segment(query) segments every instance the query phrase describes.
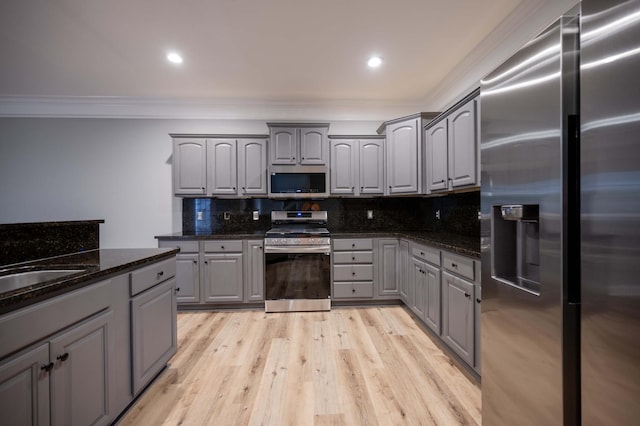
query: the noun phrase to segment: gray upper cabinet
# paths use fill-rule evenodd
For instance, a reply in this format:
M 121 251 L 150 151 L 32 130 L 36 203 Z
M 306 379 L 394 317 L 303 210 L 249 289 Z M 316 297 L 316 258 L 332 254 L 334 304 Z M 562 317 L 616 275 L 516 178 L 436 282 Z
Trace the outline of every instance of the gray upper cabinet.
M 297 163 L 298 153 L 298 138 L 299 134 L 298 129 L 289 127 L 270 127 L 270 162 L 274 165 L 293 165 Z
M 240 139 L 238 142 L 238 179 L 239 195 L 243 196 L 262 195 L 267 195 L 267 182 L 266 178 L 267 162 L 267 141 L 260 139 Z
M 324 166 L 328 164 L 329 150 L 327 139 L 328 124 L 322 123 L 318 124 L 290 123 L 267 123 L 270 130 L 269 153 L 270 165 L 275 166 L 297 165 L 310 166 Z
M 358 141 L 354 140 L 330 140 L 330 182 L 331 194 L 340 195 L 356 195 L 356 190 L 358 174 L 357 172 L 358 168 L 357 147 Z
M 419 123 L 419 119 L 411 119 L 403 122 L 387 125 L 386 136 L 386 179 L 389 195 L 402 194 L 418 194 L 421 190 L 421 153 Z
M 326 150 L 327 128 L 299 128 L 300 142 L 300 164 L 305 165 L 327 165 Z
M 174 194 L 178 196 L 183 195 L 206 195 L 206 142 L 204 139 L 182 138 L 173 138 L 173 180 Z
M 237 144 L 235 139 L 207 139 L 207 185 L 208 193 L 212 195 L 236 195 L 238 191 L 237 178 Z
M 173 135 L 174 160 L 173 164 L 174 196 L 194 196 L 203 195 L 232 198 L 267 194 L 267 135 Z
M 367 139 L 359 141 L 358 151 L 359 167 L 359 191 L 360 195 L 380 195 L 384 194 L 384 139 Z
M 448 121 L 449 133 L 448 165 L 449 171 L 449 177 L 453 188 L 475 185 L 477 183 L 478 139 L 478 124 L 477 105 L 479 100 L 476 98 L 469 101 L 461 107 L 455 110 L 451 115 Z
M 478 175 L 479 154 L 478 133 L 478 100 L 477 95 L 446 114 L 434 124 L 429 124 L 425 130 L 427 153 L 427 193 L 456 190 L 460 188 L 477 186 L 479 182 Z
M 426 130 L 426 140 L 428 153 L 427 157 L 428 167 L 428 187 L 427 191 L 430 192 L 441 190 L 448 190 L 448 140 L 447 136 L 448 128 L 447 124 L 449 120 L 445 119 Z
M 330 155 L 331 195 L 359 196 L 366 195 L 384 195 L 384 138 L 356 139 L 343 139 L 339 136 L 331 136 L 330 145 Z

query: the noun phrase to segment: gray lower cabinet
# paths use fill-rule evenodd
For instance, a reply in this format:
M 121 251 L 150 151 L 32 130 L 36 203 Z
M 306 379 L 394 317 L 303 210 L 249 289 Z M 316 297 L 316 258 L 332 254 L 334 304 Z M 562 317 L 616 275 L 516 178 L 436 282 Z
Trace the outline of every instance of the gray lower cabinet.
M 50 424 L 54 425 L 89 424 L 108 424 L 110 419 L 109 402 L 109 363 L 109 330 L 112 314 L 112 310 L 106 310 L 64 330 L 50 339 L 37 344 L 24 352 L 0 364 L 0 412 L 3 424 L 14 425 Z
M 382 298 L 389 297 L 396 298 L 400 295 L 399 286 L 399 270 L 398 265 L 400 256 L 399 249 L 399 243 L 398 239 L 376 239 L 377 253 L 376 259 L 378 272 L 376 281 L 377 287 L 377 297 Z
M 363 239 L 333 239 L 333 255 L 332 259 L 333 265 L 333 274 L 332 299 L 336 300 L 353 299 L 370 299 L 374 297 L 374 288 L 373 281 L 374 277 L 373 250 L 374 247 L 373 240 L 369 238 Z
M 475 325 L 476 319 L 475 282 L 474 284 L 476 264 L 473 260 L 450 254 L 444 252 L 442 277 L 443 289 L 443 295 L 442 338 L 459 356 L 471 366 L 475 367 L 476 361 L 475 346 L 476 332 Z
M 426 296 L 426 280 L 425 263 L 415 257 L 411 259 L 411 280 L 412 296 L 409 300 L 409 307 L 418 317 L 424 321 L 424 311 Z
M 245 293 L 247 302 L 257 302 L 264 301 L 264 257 L 263 240 L 247 240 L 245 249 L 246 259 L 246 264 L 244 280 L 245 282 Z
M 404 240 L 399 240 L 399 260 L 398 267 L 399 293 L 401 299 L 406 305 L 409 299 L 410 263 L 410 245 L 408 241 Z
M 177 267 L 176 271 L 177 287 L 177 305 L 186 307 L 201 304 L 226 303 L 251 303 L 264 301 L 264 260 L 263 239 L 255 240 L 162 240 L 158 242 L 159 247 L 172 248 L 180 248 L 181 252 L 177 256 Z
M 113 328 L 113 311 L 108 307 L 111 303 L 111 280 L 106 280 L 88 287 L 0 316 L 0 357 L 4 357 L 0 364 L 0 418 L 3 424 L 20 425 L 47 424 L 58 425 L 81 424 L 107 424 L 114 415 L 109 402 L 109 372 L 116 336 L 121 330 Z
M 45 342 L 36 346 L 13 358 L 0 364 L 0 415 L 3 423 L 9 425 L 38 425 L 50 423 L 50 375 L 41 369 L 49 364 L 49 344 Z
M 108 310 L 85 322 L 73 327 L 50 341 L 50 359 L 54 364 L 51 375 L 51 425 L 93 425 L 108 424 L 110 419 L 108 402 L 109 386 L 108 356 L 109 350 L 109 326 L 113 311 Z
M 204 302 L 244 302 L 243 252 L 242 240 L 213 240 L 204 242 L 203 268 L 204 272 Z
M 435 333 L 440 334 L 441 330 L 441 272 L 439 268 L 428 263 L 424 263 L 425 289 L 425 298 L 424 315 L 423 320 Z

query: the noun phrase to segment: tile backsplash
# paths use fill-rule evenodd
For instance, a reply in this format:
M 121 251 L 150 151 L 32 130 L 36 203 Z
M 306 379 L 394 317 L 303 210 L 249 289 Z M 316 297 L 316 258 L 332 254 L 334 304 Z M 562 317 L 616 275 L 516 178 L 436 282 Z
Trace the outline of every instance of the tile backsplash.
M 480 192 L 473 192 L 436 197 L 353 198 L 334 198 L 322 200 L 279 200 L 258 198 L 244 199 L 186 198 L 182 200 L 182 233 L 248 232 L 265 231 L 271 227 L 270 214 L 271 210 L 306 210 L 314 202 L 320 209 L 328 211 L 328 228 L 332 232 L 393 231 L 425 231 L 448 232 L 461 235 L 479 236 L 480 228 L 478 213 L 480 206 Z M 258 211 L 258 220 L 253 220 L 253 211 Z M 369 210 L 374 214 L 372 219 L 366 218 Z

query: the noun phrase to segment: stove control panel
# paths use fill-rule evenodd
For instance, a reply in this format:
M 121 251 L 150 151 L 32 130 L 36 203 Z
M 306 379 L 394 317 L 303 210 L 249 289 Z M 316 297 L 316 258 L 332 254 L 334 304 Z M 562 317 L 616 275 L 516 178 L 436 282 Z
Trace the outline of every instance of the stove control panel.
M 264 245 L 277 246 L 307 246 L 326 245 L 330 245 L 330 237 L 267 237 L 264 241 Z

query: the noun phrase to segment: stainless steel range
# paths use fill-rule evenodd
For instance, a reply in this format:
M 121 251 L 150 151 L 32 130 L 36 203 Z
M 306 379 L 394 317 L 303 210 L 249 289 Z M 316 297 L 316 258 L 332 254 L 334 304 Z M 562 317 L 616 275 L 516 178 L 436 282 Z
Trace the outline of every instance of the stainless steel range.
M 272 227 L 265 235 L 264 247 L 265 257 L 265 312 L 318 311 L 330 311 L 331 263 L 331 244 L 330 235 L 327 229 L 327 211 L 273 211 L 271 215 Z

